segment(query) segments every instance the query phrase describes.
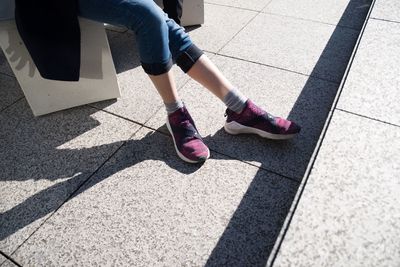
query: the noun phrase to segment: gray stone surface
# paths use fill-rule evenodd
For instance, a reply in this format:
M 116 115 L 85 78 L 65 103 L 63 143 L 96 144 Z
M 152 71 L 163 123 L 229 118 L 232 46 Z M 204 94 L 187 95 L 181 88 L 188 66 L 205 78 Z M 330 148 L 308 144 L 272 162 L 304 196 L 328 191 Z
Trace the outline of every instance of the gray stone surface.
M 256 136 L 229 136 L 222 128 L 226 118 L 224 117 L 225 107 L 218 99 L 195 82 L 190 82 L 180 90 L 181 95 L 195 121 L 196 125 L 210 147 L 222 153 L 251 163 L 293 178 L 301 179 L 324 123 L 337 89 L 338 85 L 320 80 L 252 63 L 241 61 L 220 56 L 216 56 L 213 60 L 230 81 L 247 96 L 273 114 L 289 118 L 299 123 L 303 128 L 301 134 L 293 140 L 287 141 L 272 141 L 263 139 Z M 165 122 L 165 113 L 160 111 L 157 115 L 152 118 L 147 125 L 155 129 L 161 127 Z M 166 126 L 160 129 L 167 132 Z
M 273 0 L 264 10 L 263 12 L 271 13 L 316 21 L 354 28 L 357 29 L 361 29 L 372 0 L 327 0 L 323 1 L 307 0 Z
M 3 150 L 0 154 L 0 213 L 0 250 L 9 254 L 15 250 L 49 215 L 63 203 L 70 194 L 104 162 L 111 156 L 113 152 L 139 128 L 137 125 L 100 111 L 87 107 L 77 108 L 40 117 L 34 118 L 26 102 L 22 100 L 0 114 L 0 146 Z
M 398 266 L 400 262 L 400 245 L 399 241 L 400 231 L 400 193 L 400 128 L 336 110 L 312 171 L 281 248 L 274 266 Z
M 215 154 L 203 165 L 193 165 L 185 163 L 176 158 L 170 138 L 161 134 L 142 129 L 105 165 L 98 172 L 85 186 L 54 215 L 26 242 L 13 255 L 24 266 L 56 266 L 67 264 L 78 266 L 122 266 L 200 266 L 206 264 L 210 266 L 220 266 L 226 264 L 230 266 L 261 265 L 266 263 L 266 254 L 273 244 L 296 190 L 297 183 L 261 170 L 253 166 Z
M 400 2 L 397 0 L 376 0 L 374 7 L 371 14 L 371 18 L 375 18 L 389 20 L 393 21 L 400 22 Z
M 4 262 L 1 266 L 2 267 L 17 267 L 17 265 L 16 265 L 10 261 L 8 260 Z
M 257 11 L 260 11 L 268 5 L 271 1 L 272 0 L 254 0 L 250 1 L 234 0 L 206 0 L 206 3 L 212 3 L 216 4 L 242 8 L 249 9 Z
M 351 29 L 286 17 L 267 14 L 260 14 L 252 21 L 226 46 L 221 51 L 222 54 L 236 57 L 294 71 L 337 82 L 340 82 L 355 43 L 357 36 L 357 31 Z
M 0 254 L 0 266 L 3 267 L 15 267 L 18 265 L 16 265 L 6 258 Z
M 234 8 L 209 4 L 205 4 L 205 22 L 201 27 L 193 29 L 194 28 L 187 28 L 190 30 L 189 34 L 198 47 L 209 52 L 217 52 L 225 45 L 230 42 L 233 37 L 257 14 L 257 12 Z
M 0 49 L 0 73 L 6 74 L 11 76 L 15 76 L 14 75 L 11 68 L 10 67 L 6 58 L 4 54 L 2 49 Z
M 16 79 L 7 75 L 5 75 L 0 73 L 0 111 L 9 106 L 15 102 L 19 99 L 23 97 L 23 93 Z
M 338 104 L 339 108 L 363 115 L 395 124 L 400 125 L 400 105 L 399 101 L 400 97 L 400 90 L 399 60 L 400 48 L 400 24 L 375 20 L 369 20 L 367 28 L 364 33 Z
M 108 31 L 108 36 L 111 50 L 117 73 L 117 77 L 122 96 L 116 100 L 110 100 L 92 104 L 94 106 L 144 124 L 163 104 L 161 99 L 148 76 L 143 70 L 141 66 L 135 38 L 131 32 L 121 33 Z M 176 82 L 178 89 L 186 82 L 188 78 L 179 68 L 175 66 L 174 71 L 176 78 Z

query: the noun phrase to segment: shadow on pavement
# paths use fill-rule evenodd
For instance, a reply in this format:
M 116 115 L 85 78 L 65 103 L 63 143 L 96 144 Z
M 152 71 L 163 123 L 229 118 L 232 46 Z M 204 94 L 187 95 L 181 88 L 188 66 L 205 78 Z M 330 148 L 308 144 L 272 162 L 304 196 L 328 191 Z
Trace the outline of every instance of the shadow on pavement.
M 169 137 L 160 138 L 160 134 L 149 134 L 139 140 L 120 141 L 104 145 L 81 149 L 60 149 L 56 147 L 69 141 L 66 139 L 55 139 L 54 143 L 47 133 L 44 139 L 40 140 L 41 133 L 33 135 L 35 142 L 26 142 L 24 149 L 28 153 L 24 155 L 24 151 L 20 151 L 20 159 L 9 159 L 12 161 L 3 160 L 2 164 L 5 170 L 0 176 L 1 181 L 22 181 L 43 179 L 52 180 L 63 180 L 27 198 L 23 202 L 0 214 L 0 241 L 5 239 L 19 230 L 58 209 L 66 200 L 76 196 L 94 185 L 93 183 L 76 194 L 75 190 L 81 188 L 85 182 L 95 175 L 97 183 L 124 169 L 146 160 L 156 160 L 163 161 L 171 168 L 185 174 L 190 174 L 199 169 L 201 165 L 186 164 L 175 157 L 174 149 Z M 88 116 L 84 116 L 80 122 L 79 131 L 75 132 L 74 136 L 81 134 L 97 126 L 98 122 Z M 123 159 L 113 164 L 101 165 L 122 146 L 133 148 L 127 153 L 122 155 Z M 85 165 L 82 161 L 93 161 L 93 157 L 102 159 L 95 166 L 99 166 L 100 172 L 91 170 L 83 171 Z M 58 121 L 54 120 L 54 124 L 48 124 L 46 128 L 34 129 L 44 133 L 62 131 L 64 127 L 56 129 Z M 159 147 L 167 148 L 171 155 L 160 154 Z M 29 155 L 29 150 L 41 152 Z M 32 157 L 36 158 L 30 165 L 28 160 Z M 74 137 L 67 134 L 57 137 Z M 40 169 L 34 169 L 36 164 L 40 164 Z M 37 148 L 37 144 L 42 144 L 41 149 Z M 20 168 L 24 163 L 28 163 L 25 167 Z M 81 172 L 75 173 L 78 169 Z
M 276 242 L 296 192 L 291 195 L 286 197 L 287 203 L 282 204 L 282 207 L 276 207 L 274 216 L 280 215 L 281 220 L 277 224 L 273 225 L 269 224 L 269 214 L 263 211 L 259 212 L 262 205 L 268 202 L 269 197 L 260 190 L 265 182 L 256 176 L 249 187 L 246 193 L 217 244 L 211 254 L 206 264 L 207 267 L 216 266 L 265 266 Z M 341 51 L 347 54 L 341 55 L 347 60 L 341 65 L 331 65 L 327 59 L 332 52 L 343 46 L 343 41 L 349 39 L 343 38 L 343 27 L 337 26 L 332 34 L 323 51 L 310 76 L 317 77 L 320 72 L 340 73 L 342 78 L 352 51 Z M 324 110 L 322 114 L 313 114 L 305 113 L 310 102 L 306 100 L 310 95 L 307 89 L 311 87 L 315 79 L 310 77 L 293 107 L 287 119 L 299 122 L 300 125 L 312 125 L 318 128 L 320 133 L 330 110 Z M 370 0 L 354 0 L 349 2 L 338 24 L 342 25 L 350 20 L 359 21 L 359 25 L 355 25 L 359 30 L 369 9 Z M 335 92 L 325 95 L 325 99 L 320 99 L 331 107 L 339 85 L 339 82 L 335 88 Z M 240 154 L 240 159 L 245 160 L 255 160 L 250 151 L 244 155 Z M 307 164 L 303 166 L 304 172 L 312 155 L 312 151 L 307 155 L 305 155 Z M 211 138 L 218 138 L 222 139 L 225 134 L 221 131 Z M 314 148 L 318 140 L 319 135 L 317 135 L 312 147 Z M 361 17 L 353 17 L 356 13 Z M 321 118 L 325 119 L 323 121 L 315 118 Z M 353 48 L 357 39 L 354 39 Z M 311 104 L 318 106 L 318 103 Z

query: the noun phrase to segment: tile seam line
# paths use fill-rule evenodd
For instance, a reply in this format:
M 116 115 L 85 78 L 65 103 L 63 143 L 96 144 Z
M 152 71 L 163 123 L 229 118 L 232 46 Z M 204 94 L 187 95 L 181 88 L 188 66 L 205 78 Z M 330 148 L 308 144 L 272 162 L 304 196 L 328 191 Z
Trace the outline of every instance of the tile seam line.
M 213 152 L 224 156 L 229 158 L 233 160 L 237 160 L 243 163 L 257 168 L 264 171 L 278 176 L 284 179 L 294 183 L 298 185 L 300 184 L 300 180 L 289 176 L 284 174 L 282 174 L 273 170 L 268 169 L 264 167 L 257 166 L 257 165 L 247 161 L 241 160 L 240 158 L 236 158 L 226 154 L 210 148 L 210 151 L 214 151 Z
M 122 115 L 120 115 L 111 111 L 105 110 L 101 108 L 96 107 L 96 106 L 91 104 L 87 104 L 88 107 L 104 112 L 108 114 L 116 117 L 129 122 L 132 123 L 133 123 L 141 127 L 145 127 L 148 128 L 145 124 L 151 119 L 145 120 L 147 121 L 143 123 L 129 118 Z M 157 113 L 162 107 L 162 106 L 159 108 L 157 108 Z M 153 114 L 152 116 L 154 116 Z M 132 135 L 131 137 L 133 137 Z
M 386 22 L 398 24 L 400 24 L 400 21 L 398 21 L 386 19 L 372 17 L 369 19 L 376 20 Z
M 270 255 L 267 261 L 266 266 L 270 267 L 273 266 L 280 250 L 283 242 L 290 227 L 290 225 L 294 216 L 308 181 L 312 172 L 313 167 L 320 151 L 323 142 L 326 135 L 334 113 L 337 107 L 337 105 L 345 84 L 359 47 L 361 40 L 363 36 L 376 1 L 377 0 L 372 0 L 372 2 L 361 29 L 348 64 L 345 71 L 335 98 L 320 136 L 310 160 L 305 173 L 299 187 L 284 223 L 275 243 Z
M 333 26 L 346 29 L 352 30 L 357 32 L 361 29 L 358 29 L 354 27 L 343 25 L 336 24 L 317 20 L 309 19 L 301 17 L 286 15 L 281 14 L 272 12 L 265 11 L 261 12 L 264 14 L 281 17 L 290 18 L 292 19 L 304 21 L 317 23 L 320 24 Z
M 223 54 L 222 54 L 218 52 L 212 52 L 205 50 L 203 51 L 210 53 L 215 53 L 216 55 L 228 58 L 239 60 L 241 61 L 255 64 L 271 68 L 299 75 L 309 77 L 327 82 L 338 85 L 340 85 L 340 82 L 335 81 L 327 79 L 313 75 L 308 74 L 288 69 L 267 64 L 254 61 L 236 57 L 234 56 Z
M 0 255 L 1 255 L 6 258 L 6 259 L 10 261 L 14 264 L 19 267 L 22 267 L 22 265 L 20 264 L 12 258 L 6 254 L 4 252 L 0 251 Z M 0 265 L 2 265 L 6 262 L 4 262 Z
M 19 98 L 7 106 L 0 110 L 0 114 L 1 113 L 5 111 L 14 105 L 17 104 L 17 103 L 25 98 L 24 96 L 23 96 Z
M 126 142 L 138 133 L 143 127 L 139 127 L 128 139 L 128 140 L 123 141 L 123 143 L 105 160 L 83 181 L 77 186 L 75 190 L 73 190 L 63 202 L 39 225 L 22 243 L 18 245 L 10 255 L 12 256 L 40 229 L 49 220 L 64 206 L 64 204 L 68 202 L 74 194 L 80 190 L 84 185 L 88 183 L 91 179 L 111 158 L 115 156 L 126 143 Z
M 16 77 L 7 73 L 3 72 L 0 72 L 0 74 L 6 76 L 16 79 Z M 7 62 L 7 64 L 8 64 L 8 63 Z
M 262 13 L 262 10 L 266 8 L 272 1 L 273 0 L 271 0 L 259 11 L 253 12 L 256 14 L 241 28 L 223 45 L 222 45 L 220 49 L 219 48 L 215 54 L 219 54 L 219 52 L 229 44 L 237 35 L 241 32 L 258 16 Z
M 375 118 L 371 117 L 361 114 L 350 111 L 340 108 L 336 108 L 336 110 L 343 112 L 359 117 L 366 119 L 372 120 L 377 122 L 385 124 L 396 127 L 400 127 L 400 125 L 392 123 Z
M 242 10 L 249 11 L 258 12 L 261 10 L 249 9 L 251 8 L 246 8 L 235 6 L 226 5 L 217 3 L 214 3 L 206 1 L 203 3 L 216 6 L 226 7 Z M 265 8 L 264 6 L 263 8 Z

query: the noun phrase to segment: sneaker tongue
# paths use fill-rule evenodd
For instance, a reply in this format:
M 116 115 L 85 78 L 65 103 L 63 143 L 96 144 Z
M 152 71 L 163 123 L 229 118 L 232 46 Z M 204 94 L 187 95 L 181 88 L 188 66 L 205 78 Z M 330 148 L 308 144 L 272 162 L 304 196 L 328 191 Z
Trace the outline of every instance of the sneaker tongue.
M 201 137 L 195 128 L 190 122 L 191 121 L 186 120 L 186 121 L 181 122 L 181 127 L 182 125 L 184 135 L 188 137 L 185 138 L 186 141 L 189 141 L 193 139 L 201 139 Z
M 252 102 L 249 101 L 248 105 L 248 109 L 255 115 L 260 116 L 265 115 L 267 112 L 260 108 Z

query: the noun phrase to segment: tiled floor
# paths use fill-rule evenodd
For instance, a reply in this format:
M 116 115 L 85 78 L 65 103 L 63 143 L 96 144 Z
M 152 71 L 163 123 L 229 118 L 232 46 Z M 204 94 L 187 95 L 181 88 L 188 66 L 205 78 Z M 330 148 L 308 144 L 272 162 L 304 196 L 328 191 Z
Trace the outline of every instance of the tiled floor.
M 400 34 L 400 18 L 398 11 L 398 0 L 376 0 L 374 5 L 344 83 L 337 103 L 332 110 L 332 114 L 311 170 L 304 178 L 299 190 L 302 193 L 290 215 L 290 226 L 285 234 L 284 239 L 280 238 L 280 247 L 273 266 L 400 266 L 400 244 L 398 240 L 400 233 L 400 193 L 400 118 L 399 89 L 400 81 L 398 61 Z
M 189 31 L 193 39 L 240 90 L 271 112 L 298 121 L 303 127 L 302 134 L 290 142 L 272 142 L 249 136 L 230 137 L 223 131 L 224 107 L 216 98 L 176 69 L 177 84 L 181 94 L 212 151 L 211 159 L 201 166 L 184 164 L 175 154 L 170 138 L 165 134 L 164 113 L 161 100 L 140 67 L 132 32 L 109 32 L 109 39 L 123 97 L 115 101 L 108 101 L 34 118 L 4 59 L 0 55 L 0 122 L 1 165 L 0 184 L 0 250 L 22 266 L 95 265 L 170 266 L 260 266 L 266 263 L 318 139 L 358 33 L 358 26 L 368 8 L 359 1 L 328 1 L 336 10 L 321 9 L 320 14 L 304 12 L 289 14 L 287 10 L 292 1 L 284 1 L 278 5 L 275 1 L 233 1 L 211 0 L 205 4 L 205 25 Z M 351 14 L 356 25 L 342 23 Z

